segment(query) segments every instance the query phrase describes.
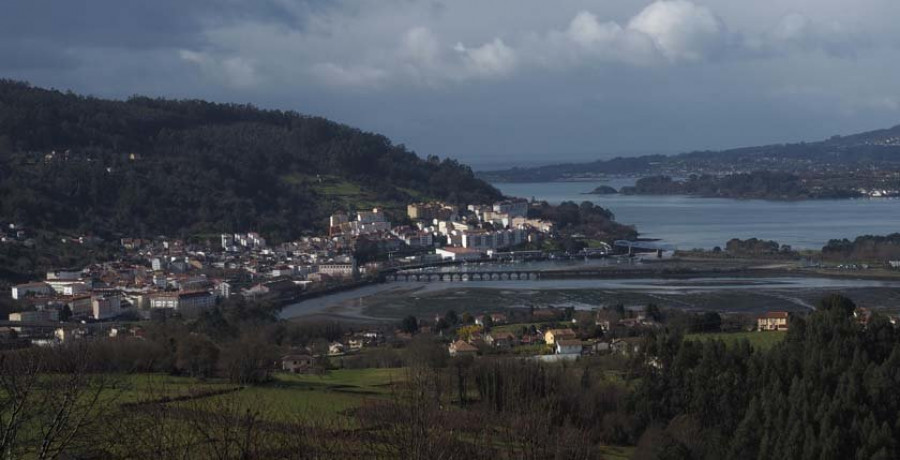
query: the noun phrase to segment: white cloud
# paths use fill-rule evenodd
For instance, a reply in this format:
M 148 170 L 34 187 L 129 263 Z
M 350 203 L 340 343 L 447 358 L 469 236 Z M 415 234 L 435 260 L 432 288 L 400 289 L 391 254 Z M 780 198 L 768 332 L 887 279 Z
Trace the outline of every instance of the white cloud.
M 495 38 L 493 41 L 473 49 L 466 48 L 462 43 L 458 43 L 453 49 L 462 55 L 466 75 L 485 77 L 494 77 L 507 75 L 512 72 L 516 64 L 516 55 L 514 50 L 509 47 L 499 38 Z
M 701 61 L 716 54 L 726 46 L 727 34 L 724 24 L 709 8 L 697 5 L 685 0 L 660 0 L 650 5 L 629 21 L 628 29 L 644 33 L 651 38 L 663 55 L 671 61 Z
M 722 21 L 708 9 L 684 0 L 659 0 L 649 5 L 635 15 L 623 25 L 614 21 L 601 21 L 598 16 L 588 11 L 578 12 L 565 30 L 554 30 L 542 35 L 534 35 L 526 47 L 534 52 L 530 55 L 532 60 L 545 66 L 564 66 L 576 67 L 588 64 L 625 64 L 642 66 L 681 62 L 696 63 L 718 57 L 729 41 L 729 35 Z

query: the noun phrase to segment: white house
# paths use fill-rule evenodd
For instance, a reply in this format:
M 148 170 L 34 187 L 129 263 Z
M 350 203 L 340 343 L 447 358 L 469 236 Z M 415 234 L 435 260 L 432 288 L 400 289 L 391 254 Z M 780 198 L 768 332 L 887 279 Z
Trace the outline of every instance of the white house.
M 555 342 L 556 348 L 556 354 L 564 355 L 568 355 L 581 354 L 583 346 L 582 341 L 574 339 L 562 339 Z

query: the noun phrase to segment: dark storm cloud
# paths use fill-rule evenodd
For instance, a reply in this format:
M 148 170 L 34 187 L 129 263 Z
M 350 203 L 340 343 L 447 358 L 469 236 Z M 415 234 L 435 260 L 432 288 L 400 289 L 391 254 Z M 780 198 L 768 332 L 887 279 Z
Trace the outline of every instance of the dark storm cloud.
M 900 1 L 860 0 L 852 10 L 836 0 L 761 0 L 756 2 L 665 0 L 560 0 L 456 0 L 452 2 L 421 0 L 242 1 L 238 0 L 6 0 L 0 12 L 0 72 L 2 76 L 103 96 L 124 97 L 137 93 L 243 102 L 320 114 L 386 134 L 421 151 L 473 160 L 526 162 L 602 154 L 684 150 L 806 139 L 893 124 L 900 120 L 900 33 L 891 19 L 900 14 Z

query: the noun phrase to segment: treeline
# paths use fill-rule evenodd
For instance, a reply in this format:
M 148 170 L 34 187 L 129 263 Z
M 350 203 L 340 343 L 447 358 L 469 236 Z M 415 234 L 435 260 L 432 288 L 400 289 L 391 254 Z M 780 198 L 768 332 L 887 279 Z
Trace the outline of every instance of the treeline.
M 822 249 L 822 254 L 825 259 L 848 260 L 900 260 L 900 232 L 884 236 L 876 236 L 870 235 L 860 236 L 851 241 L 847 239 L 832 239 Z
M 288 349 L 308 347 L 318 353 L 327 353 L 329 343 L 342 338 L 348 327 L 336 322 L 291 323 L 278 320 L 279 306 L 267 303 L 247 302 L 241 299 L 228 301 L 191 320 L 171 319 L 163 322 L 141 323 L 138 327 L 141 339 L 130 338 L 128 332 L 122 332 L 120 340 L 88 340 L 81 345 L 50 348 L 33 348 L 0 355 L 0 360 L 15 361 L 21 359 L 40 362 L 42 372 L 66 372 L 71 361 L 79 361 L 81 371 L 89 373 L 157 373 L 202 378 L 223 378 L 240 385 L 263 383 L 268 381 L 282 353 Z
M 767 255 L 796 255 L 790 245 L 780 245 L 777 241 L 771 240 L 764 240 L 756 238 L 750 238 L 745 240 L 734 238 L 726 243 L 725 249 L 729 254 L 736 255 L 748 255 L 752 256 Z
M 639 179 L 634 186 L 621 188 L 620 193 L 639 195 L 691 195 L 695 196 L 746 199 L 790 200 L 836 198 L 848 198 L 860 196 L 860 193 L 854 190 L 823 187 L 809 187 L 803 178 L 795 174 L 769 171 L 755 171 L 757 172 L 733 174 L 723 176 L 703 175 L 692 175 L 685 180 L 675 180 L 668 176 L 652 176 Z
M 276 240 L 297 237 L 301 232 L 324 228 L 327 214 L 347 203 L 324 192 L 320 182 L 327 177 L 363 188 L 367 201 L 402 204 L 409 200 L 430 197 L 456 203 L 488 202 L 502 196 L 496 189 L 476 178 L 470 168 L 452 160 L 431 156 L 425 159 L 379 135 L 368 133 L 321 118 L 283 111 L 261 110 L 249 105 L 219 104 L 195 100 L 180 101 L 134 97 L 126 101 L 105 100 L 31 87 L 24 83 L 0 80 L 0 220 L 16 222 L 40 229 L 146 236 L 165 234 L 181 236 L 186 233 L 257 230 Z

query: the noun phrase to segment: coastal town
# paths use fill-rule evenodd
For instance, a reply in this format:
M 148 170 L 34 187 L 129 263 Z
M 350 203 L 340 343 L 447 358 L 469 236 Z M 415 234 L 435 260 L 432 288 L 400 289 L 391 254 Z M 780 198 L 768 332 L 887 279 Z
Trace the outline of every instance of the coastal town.
M 222 234 L 208 244 L 189 243 L 181 239 L 161 237 L 152 239 L 124 238 L 120 240 L 121 256 L 115 260 L 83 267 L 68 267 L 48 271 L 44 279 L 13 285 L 9 294 L 20 311 L 10 313 L 4 329 L 37 344 L 50 344 L 85 335 L 108 334 L 120 324 L 166 319 L 172 317 L 194 318 L 221 302 L 236 296 L 255 301 L 268 301 L 282 304 L 299 299 L 307 294 L 355 286 L 376 280 L 385 269 L 496 258 L 513 248 L 555 237 L 553 223 L 527 217 L 530 203 L 525 200 L 508 200 L 486 205 L 471 205 L 464 209 L 440 202 L 410 204 L 404 217 L 405 225 L 392 225 L 386 212 L 378 208 L 351 213 L 337 212 L 329 218 L 327 235 L 312 236 L 280 244 L 270 244 L 260 233 Z M 8 223 L 2 244 L 32 245 L 26 228 Z M 69 244 L 90 245 L 93 241 L 87 237 L 70 240 Z M 59 322 L 81 326 L 55 329 L 47 327 Z
M 121 238 L 121 258 L 104 263 L 47 271 L 45 279 L 11 286 L 10 296 L 21 309 L 10 314 L 0 330 L 4 346 L 53 345 L 79 340 L 113 337 L 141 337 L 146 322 L 195 319 L 219 305 L 234 298 L 282 306 L 308 298 L 384 280 L 384 275 L 408 268 L 545 256 L 545 251 L 521 248 L 540 248 L 542 243 L 559 237 L 552 222 L 529 217 L 530 201 L 513 198 L 488 205 L 472 205 L 462 208 L 440 202 L 408 204 L 402 225 L 394 225 L 385 211 L 378 208 L 351 213 L 337 212 L 329 217 L 328 234 L 272 245 L 260 233 L 223 234 L 207 245 L 160 237 L 156 239 Z M 399 328 L 384 324 L 369 325 L 317 349 L 288 350 L 281 363 L 282 369 L 289 372 L 310 372 L 321 367 L 316 356 L 342 357 L 359 352 L 362 348 L 409 341 L 414 334 L 429 333 L 445 338 L 449 356 L 488 354 L 527 354 L 554 359 L 570 359 L 584 354 L 631 353 L 644 332 L 661 326 L 658 308 L 606 305 L 587 310 L 553 306 L 488 313 L 447 311 L 432 318 L 407 318 Z M 758 320 L 744 316 L 727 318 L 728 330 L 786 331 L 788 312 L 768 312 Z M 27 229 L 8 234 L 6 244 L 27 244 Z M 594 249 L 584 249 L 581 255 L 608 254 L 613 245 L 606 243 Z M 80 240 L 72 244 L 91 244 Z

